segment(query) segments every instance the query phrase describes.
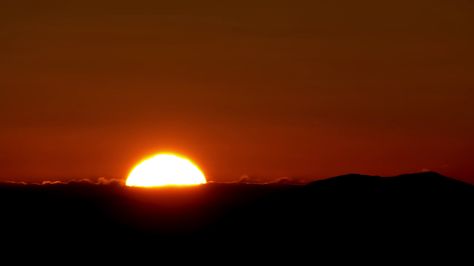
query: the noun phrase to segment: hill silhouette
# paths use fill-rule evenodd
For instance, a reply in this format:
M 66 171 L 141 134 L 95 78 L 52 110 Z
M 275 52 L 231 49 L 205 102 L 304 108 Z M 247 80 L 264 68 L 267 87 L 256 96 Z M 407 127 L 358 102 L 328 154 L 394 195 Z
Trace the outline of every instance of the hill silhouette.
M 36 243 L 47 239 L 59 245 L 72 245 L 86 241 L 91 245 L 120 247 L 131 243 L 152 242 L 154 246 L 182 245 L 186 243 L 205 243 L 216 246 L 227 246 L 245 242 L 250 247 L 262 248 L 277 245 L 302 245 L 306 243 L 326 246 L 359 245 L 362 238 L 364 243 L 381 244 L 400 241 L 406 245 L 416 245 L 420 243 L 443 244 L 472 239 L 474 196 L 474 186 L 431 172 L 427 172 L 387 178 L 352 174 L 317 181 L 304 185 L 291 185 L 280 183 L 262 185 L 254 184 L 223 184 L 215 183 L 189 188 L 141 189 L 123 187 L 115 183 L 107 184 L 74 183 L 41 185 L 7 184 L 0 185 L 0 204 L 2 239 L 11 243 Z

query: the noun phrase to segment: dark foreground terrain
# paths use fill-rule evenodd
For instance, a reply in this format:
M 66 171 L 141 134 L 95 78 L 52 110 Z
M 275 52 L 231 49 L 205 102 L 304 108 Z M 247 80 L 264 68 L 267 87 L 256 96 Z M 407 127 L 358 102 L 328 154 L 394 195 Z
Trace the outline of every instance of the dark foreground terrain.
M 0 187 L 1 241 L 12 247 L 47 248 L 52 249 L 82 246 L 86 249 L 99 251 L 104 248 L 113 248 L 117 250 L 130 250 L 144 244 L 158 252 L 164 247 L 174 247 L 198 249 L 232 249 L 237 247 L 237 253 L 274 248 L 293 250 L 312 248 L 314 252 L 320 247 L 338 248 L 350 246 L 366 246 L 384 248 L 385 245 L 411 247 L 464 245 L 467 249 L 473 242 L 474 187 L 432 172 L 387 178 L 357 175 L 341 176 L 304 185 L 275 184 L 269 185 L 234 184 L 209 184 L 197 187 L 176 189 L 147 189 L 127 188 L 117 184 L 101 185 L 78 183 L 47 185 L 27 185 L 5 184 Z

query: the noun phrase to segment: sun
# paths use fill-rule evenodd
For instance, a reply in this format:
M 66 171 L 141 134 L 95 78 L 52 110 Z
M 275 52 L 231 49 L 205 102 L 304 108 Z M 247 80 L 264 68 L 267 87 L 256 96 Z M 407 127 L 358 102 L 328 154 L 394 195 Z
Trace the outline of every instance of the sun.
M 207 183 L 206 179 L 202 171 L 192 162 L 190 160 L 175 154 L 161 153 L 144 160 L 135 166 L 129 175 L 126 181 L 126 186 L 137 187 L 152 187 L 175 186 L 184 186 L 197 185 Z

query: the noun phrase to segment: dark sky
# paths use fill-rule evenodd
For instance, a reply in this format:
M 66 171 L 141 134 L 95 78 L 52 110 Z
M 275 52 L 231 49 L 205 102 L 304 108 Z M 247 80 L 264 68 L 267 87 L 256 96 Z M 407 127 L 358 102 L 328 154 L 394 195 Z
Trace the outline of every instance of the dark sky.
M 3 0 L 0 14 L 0 179 L 34 180 L 50 178 L 107 176 L 124 177 L 135 162 L 143 157 L 162 150 L 179 151 L 199 163 L 211 180 L 235 179 L 242 175 L 276 178 L 284 176 L 320 178 L 350 172 L 386 175 L 431 170 L 474 182 L 474 106 L 474 2 L 467 0 L 326 1 L 308 0 L 171 1 L 141 0 L 128 1 L 106 0 L 35 1 Z

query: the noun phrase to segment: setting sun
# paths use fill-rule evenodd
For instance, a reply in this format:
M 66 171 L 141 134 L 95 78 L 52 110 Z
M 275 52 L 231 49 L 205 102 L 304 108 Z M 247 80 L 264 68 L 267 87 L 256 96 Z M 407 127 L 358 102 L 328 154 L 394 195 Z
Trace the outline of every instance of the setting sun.
M 205 177 L 201 170 L 192 162 L 189 160 L 180 156 L 172 154 L 158 154 L 141 162 L 132 170 L 127 179 L 126 184 L 127 186 L 138 187 L 151 187 L 174 186 L 183 186 L 203 184 L 207 182 Z

